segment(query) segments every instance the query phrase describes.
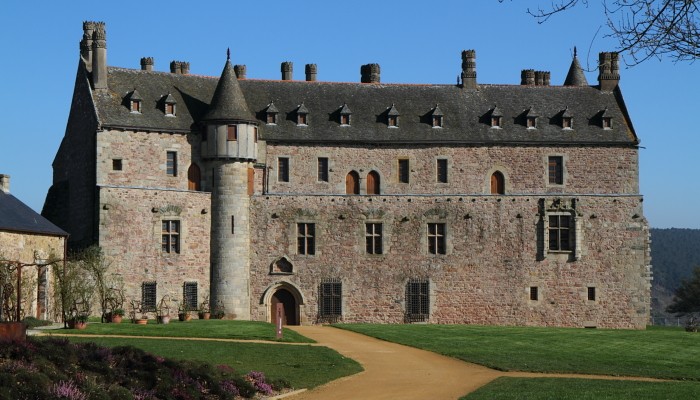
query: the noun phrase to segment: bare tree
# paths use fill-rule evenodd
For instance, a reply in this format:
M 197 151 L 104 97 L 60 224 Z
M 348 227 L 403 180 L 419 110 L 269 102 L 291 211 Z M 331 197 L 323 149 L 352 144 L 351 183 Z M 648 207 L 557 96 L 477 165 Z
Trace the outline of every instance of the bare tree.
M 606 22 L 609 32 L 606 36 L 616 39 L 619 43 L 618 52 L 628 55 L 624 61 L 629 65 L 636 65 L 653 57 L 660 58 L 665 55 L 675 61 L 693 62 L 700 57 L 700 13 L 697 0 L 601 0 L 604 9 Z M 590 0 L 553 0 L 548 6 L 543 7 L 538 5 L 536 9 L 527 8 L 527 13 L 534 17 L 540 23 L 546 22 L 550 17 L 578 6 L 588 7 Z

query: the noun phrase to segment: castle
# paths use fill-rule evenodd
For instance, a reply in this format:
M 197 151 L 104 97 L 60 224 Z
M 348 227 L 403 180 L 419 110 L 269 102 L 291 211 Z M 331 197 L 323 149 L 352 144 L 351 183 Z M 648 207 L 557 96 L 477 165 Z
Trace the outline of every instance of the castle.
M 212 303 L 221 302 L 229 319 L 272 321 L 278 303 L 283 305 L 285 324 L 310 324 L 336 321 L 394 323 L 414 322 L 624 328 L 643 329 L 648 322 L 651 279 L 648 224 L 643 215 L 638 175 L 639 143 L 622 97 L 617 53 L 600 53 L 598 85 L 589 85 L 575 55 L 563 86 L 552 86 L 548 71 L 522 70 L 520 86 L 478 83 L 475 51 L 462 52 L 461 77 L 456 84 L 382 84 L 379 64 L 362 65 L 360 83 L 318 82 L 316 64 L 305 65 L 305 80 L 294 80 L 292 62 L 281 63 L 281 80 L 246 79 L 246 65 L 233 65 L 228 58 L 219 77 L 192 76 L 189 62 L 172 61 L 169 72 L 155 71 L 153 58 L 141 58 L 141 69 L 108 67 L 105 23 L 86 21 L 70 114 L 65 134 L 53 164 L 54 176 L 42 214 L 69 233 L 73 248 L 99 243 L 113 268 L 125 281 L 127 294 L 153 310 L 159 298 L 168 293 L 194 309 L 210 293 Z

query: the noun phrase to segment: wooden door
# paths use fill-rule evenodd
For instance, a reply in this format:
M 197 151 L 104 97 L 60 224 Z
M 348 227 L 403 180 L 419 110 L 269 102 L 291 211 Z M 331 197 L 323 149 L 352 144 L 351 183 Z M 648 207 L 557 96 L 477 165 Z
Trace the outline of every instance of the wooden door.
M 504 175 L 499 171 L 497 171 L 492 174 L 491 179 L 491 194 L 505 194 L 505 188 Z
M 201 173 L 200 169 L 196 163 L 192 163 L 188 170 L 188 190 L 194 190 L 198 191 L 201 190 Z
M 380 194 L 380 176 L 376 171 L 372 171 L 368 173 L 366 181 L 366 194 L 370 195 L 371 194 Z
M 346 175 L 346 194 L 359 194 L 359 175 L 356 171 L 352 171 Z
M 295 298 L 287 289 L 278 289 L 272 297 L 271 302 L 271 308 L 270 312 L 274 319 L 276 315 L 277 304 L 283 304 L 284 310 L 282 318 L 282 325 L 298 325 L 297 314 L 297 307 Z M 271 322 L 276 323 L 276 320 Z

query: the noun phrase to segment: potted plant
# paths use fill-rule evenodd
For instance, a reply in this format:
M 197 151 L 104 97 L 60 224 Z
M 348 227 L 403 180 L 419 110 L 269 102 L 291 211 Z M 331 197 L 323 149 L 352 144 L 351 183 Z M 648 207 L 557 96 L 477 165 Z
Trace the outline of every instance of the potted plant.
M 71 329 L 84 330 L 87 326 L 88 320 L 88 316 L 83 314 L 80 314 L 75 316 L 68 320 L 68 327 Z
M 217 301 L 216 305 L 212 307 L 211 312 L 211 317 L 215 319 L 222 319 L 225 315 L 225 308 L 222 301 L 220 300 L 218 301 Z
M 209 296 L 205 296 L 204 300 L 200 305 L 199 315 L 199 319 L 208 320 L 210 319 L 211 315 L 211 313 L 209 301 Z
M 190 309 L 188 308 L 186 302 L 181 302 L 178 308 L 178 317 L 179 321 L 190 321 L 192 317 Z
M 109 317 L 108 321 L 112 323 L 121 323 L 125 313 L 124 309 L 118 308 L 113 310 L 109 313 Z
M 170 296 L 165 294 L 157 306 L 156 311 L 157 323 L 162 324 L 168 324 L 170 321 Z
M 130 307 L 129 312 L 131 321 L 136 324 L 143 325 L 147 324 L 148 320 L 145 313 L 143 312 L 142 305 L 141 301 L 137 300 L 130 300 Z

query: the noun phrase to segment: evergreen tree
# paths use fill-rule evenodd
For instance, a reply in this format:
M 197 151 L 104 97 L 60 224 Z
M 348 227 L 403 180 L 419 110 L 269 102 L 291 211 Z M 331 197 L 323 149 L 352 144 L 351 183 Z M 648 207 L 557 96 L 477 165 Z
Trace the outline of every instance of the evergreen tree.
M 696 266 L 694 270 L 691 278 L 683 281 L 676 291 L 673 302 L 667 309 L 668 312 L 685 314 L 690 313 L 700 312 L 700 266 Z

